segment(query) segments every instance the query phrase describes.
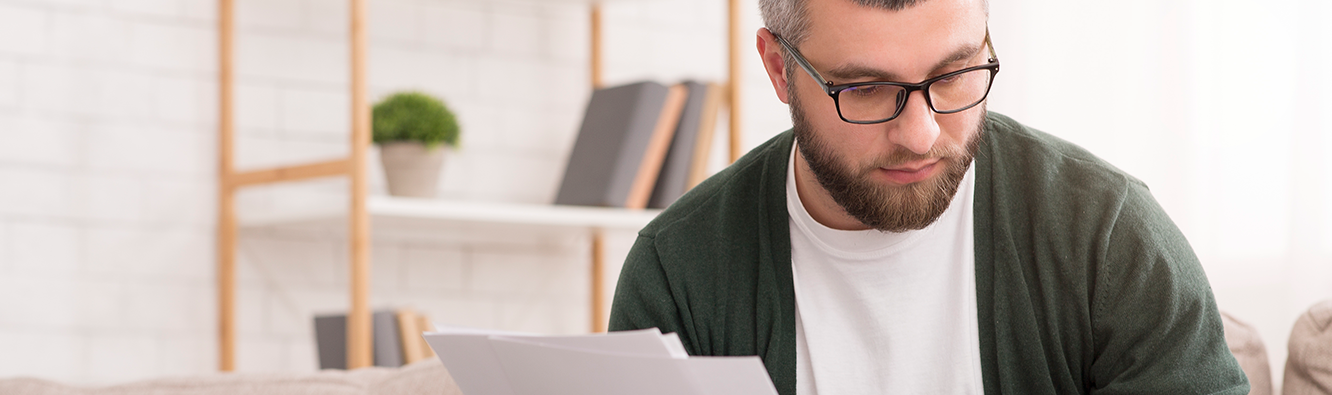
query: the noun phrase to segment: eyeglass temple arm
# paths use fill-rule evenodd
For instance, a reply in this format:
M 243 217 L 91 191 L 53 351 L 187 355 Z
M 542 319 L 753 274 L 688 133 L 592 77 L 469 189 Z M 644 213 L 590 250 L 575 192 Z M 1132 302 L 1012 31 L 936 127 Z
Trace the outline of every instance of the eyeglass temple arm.
M 787 51 L 791 53 L 793 58 L 799 66 L 803 69 L 831 95 L 833 92 L 828 88 L 832 85 L 818 74 L 815 70 L 812 65 L 807 62 L 800 53 L 793 48 L 795 47 L 781 37 L 774 33 L 772 33 L 773 35 Z
M 985 42 L 986 47 L 988 48 L 991 61 L 997 61 L 997 55 L 994 47 L 991 41 L 990 37 L 990 33 L 987 25 L 986 29 Z

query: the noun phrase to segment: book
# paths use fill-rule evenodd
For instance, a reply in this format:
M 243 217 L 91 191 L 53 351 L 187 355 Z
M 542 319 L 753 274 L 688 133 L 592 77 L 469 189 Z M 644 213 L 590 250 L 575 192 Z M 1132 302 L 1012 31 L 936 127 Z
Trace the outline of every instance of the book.
M 692 81 L 681 83 L 687 91 L 687 96 L 668 152 L 663 163 L 649 202 L 648 208 L 665 208 L 707 176 L 707 165 L 715 129 L 717 112 L 720 105 L 720 88 L 714 84 L 708 84 Z
M 347 361 L 346 314 L 341 314 L 317 315 L 314 319 L 315 338 L 320 369 L 346 369 Z M 372 312 L 372 341 L 374 366 L 389 367 L 396 367 L 404 365 L 403 334 L 400 330 L 397 313 L 389 310 Z M 419 331 L 412 337 L 419 337 Z
M 649 81 L 595 90 L 589 102 L 556 198 L 555 204 L 613 207 L 646 208 L 677 125 L 685 98 L 685 89 L 679 85 L 670 87 Z
M 346 348 L 347 344 L 346 331 L 346 315 L 319 315 L 314 318 L 314 329 L 319 365 L 320 369 L 346 369 L 347 363 Z
M 416 340 L 424 330 L 418 327 L 419 322 L 414 311 L 403 309 L 397 312 L 396 317 L 402 342 L 400 345 L 403 357 L 404 363 L 409 364 L 425 358 L 424 355 L 416 344 Z
M 708 165 L 711 158 L 711 148 L 714 143 L 718 114 L 723 104 L 723 97 L 725 90 L 722 86 L 716 83 L 708 83 L 708 93 L 705 99 L 694 152 L 691 158 L 690 170 L 686 183 L 686 190 L 691 189 L 709 177 Z
M 425 315 L 418 315 L 418 328 L 424 332 L 418 332 L 414 338 L 418 340 L 415 345 L 420 350 L 424 358 L 429 358 L 437 356 L 433 350 L 420 334 L 426 332 L 432 332 L 436 330 L 436 328 L 432 321 Z
M 397 314 L 393 311 L 379 311 L 372 314 L 373 361 L 375 366 L 388 367 L 398 367 L 404 365 L 404 361 L 402 353 L 402 339 L 398 325 Z
M 399 309 L 397 313 L 397 321 L 400 334 L 402 355 L 404 364 L 411 364 L 434 356 L 433 352 L 421 336 L 422 333 L 433 331 L 434 327 L 426 316 L 409 309 Z

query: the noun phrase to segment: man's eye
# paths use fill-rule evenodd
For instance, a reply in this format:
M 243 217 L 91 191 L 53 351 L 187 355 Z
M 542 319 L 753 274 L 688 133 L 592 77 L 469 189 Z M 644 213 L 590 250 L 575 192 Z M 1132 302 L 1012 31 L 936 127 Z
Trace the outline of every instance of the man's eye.
M 937 85 L 941 84 L 945 85 L 949 84 L 954 83 L 960 80 L 961 75 L 955 75 L 945 78 L 933 82 Z
M 849 93 L 856 96 L 863 97 L 871 97 L 885 94 L 889 90 L 888 87 L 880 85 L 869 85 L 865 86 L 857 86 L 846 89 L 843 93 Z

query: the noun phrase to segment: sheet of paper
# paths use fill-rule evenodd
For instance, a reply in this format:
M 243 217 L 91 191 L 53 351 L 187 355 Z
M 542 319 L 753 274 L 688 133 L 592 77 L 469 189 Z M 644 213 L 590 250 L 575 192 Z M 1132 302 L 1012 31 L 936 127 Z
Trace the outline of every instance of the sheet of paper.
M 456 326 L 443 326 L 436 324 L 434 330 L 426 333 L 451 334 L 474 335 L 491 335 L 514 336 L 544 336 L 539 334 L 533 333 L 506 331 L 468 327 Z
M 541 336 L 523 333 L 494 331 L 469 328 L 442 328 L 437 332 L 423 334 L 424 338 L 450 372 L 464 394 L 471 395 L 515 395 L 509 381 L 491 346 L 491 339 L 520 339 L 541 344 L 649 356 L 671 357 L 681 353 L 672 350 L 657 328 L 601 334 L 564 336 Z M 682 351 L 683 347 L 675 336 L 674 343 Z
M 511 382 L 515 395 L 579 394 L 584 395 L 619 395 L 624 394 L 647 395 L 684 395 L 699 394 L 694 384 L 676 362 L 685 361 L 667 356 L 648 356 L 590 351 L 525 342 L 515 339 L 494 339 L 492 345 Z
M 504 375 L 504 367 L 500 363 L 491 347 L 488 334 L 463 334 L 427 333 L 423 336 L 454 379 L 462 393 L 468 395 L 515 395 L 509 383 L 509 379 Z
M 607 394 L 672 395 L 777 395 L 758 357 L 689 357 L 676 334 L 662 334 L 656 329 L 573 336 L 543 336 L 462 328 L 437 328 L 441 331 L 423 334 L 465 395 Z
M 668 349 L 672 357 L 682 359 L 690 357 L 679 338 L 678 334 L 672 332 L 660 336 L 662 342 Z
M 516 340 L 554 346 L 591 351 L 601 351 L 610 353 L 649 356 L 658 356 L 673 357 L 677 355 L 662 337 L 660 330 L 656 328 L 638 330 L 614 332 L 602 334 L 563 336 L 493 336 L 490 339 L 497 339 Z M 674 338 L 675 344 L 679 344 L 678 336 Z M 683 345 L 678 345 L 679 349 L 683 351 Z
M 756 356 L 745 356 L 743 357 L 692 357 L 682 362 L 685 369 L 702 395 L 777 395 L 775 387 L 772 383 L 767 371 L 761 360 Z

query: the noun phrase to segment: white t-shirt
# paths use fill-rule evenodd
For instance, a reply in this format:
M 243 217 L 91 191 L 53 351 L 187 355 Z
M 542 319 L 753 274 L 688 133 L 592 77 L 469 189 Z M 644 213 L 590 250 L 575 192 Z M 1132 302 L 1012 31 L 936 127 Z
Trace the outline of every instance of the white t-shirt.
M 793 147 L 787 180 L 787 202 L 790 219 L 794 289 L 796 302 L 797 395 L 895 394 L 982 394 L 973 253 L 973 216 L 974 166 L 969 168 L 948 209 L 936 222 L 923 230 L 900 233 L 834 230 L 815 221 L 803 207 L 796 189 Z

